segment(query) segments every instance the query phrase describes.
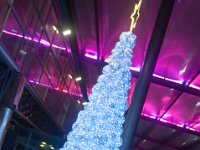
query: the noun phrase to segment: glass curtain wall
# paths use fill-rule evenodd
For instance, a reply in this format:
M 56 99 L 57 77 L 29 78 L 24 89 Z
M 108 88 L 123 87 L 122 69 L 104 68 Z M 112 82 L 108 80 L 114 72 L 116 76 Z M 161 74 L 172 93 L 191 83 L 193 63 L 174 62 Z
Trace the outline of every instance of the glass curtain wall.
M 74 80 L 69 77 L 69 73 L 73 77 L 73 68 L 71 59 L 68 55 L 67 46 L 65 41 L 61 34 L 61 27 L 51 0 L 0 0 L 0 44 L 15 63 L 21 72 L 23 74 L 27 77 L 27 81 L 40 98 L 41 101 L 58 123 L 59 122 L 63 127 L 68 106 L 71 100 L 76 101 L 82 98 L 79 86 Z

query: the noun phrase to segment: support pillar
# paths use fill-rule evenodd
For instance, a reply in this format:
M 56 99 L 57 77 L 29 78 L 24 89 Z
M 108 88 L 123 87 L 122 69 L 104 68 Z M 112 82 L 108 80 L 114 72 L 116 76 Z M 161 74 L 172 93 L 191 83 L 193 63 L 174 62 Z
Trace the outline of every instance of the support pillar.
M 137 127 L 137 126 L 139 122 L 141 112 L 147 95 L 149 86 L 151 81 L 151 79 L 157 60 L 162 44 L 164 38 L 168 23 L 170 18 L 174 3 L 175 0 L 162 0 L 158 15 L 156 21 L 151 38 L 151 39 L 148 46 L 147 53 L 145 57 L 145 59 L 143 67 L 139 76 L 137 84 L 132 98 L 132 102 L 127 115 L 124 128 L 123 137 L 123 144 L 121 148 L 121 150 L 132 150 L 133 148 L 133 142 Z
M 2 144 L 7 131 L 7 128 L 12 117 L 13 111 L 13 109 L 18 107 L 19 102 L 23 92 L 25 84 L 25 79 L 20 73 L 16 73 L 15 77 L 8 89 L 5 95 L 1 101 L 0 102 L 0 150 L 2 145 Z M 12 80 L 11 78 L 10 80 Z
M 3 107 L 1 108 L 0 109 L 0 148 L 1 148 L 4 138 L 6 134 L 7 128 L 9 124 L 10 120 L 12 116 L 12 109 L 11 109 L 7 107 Z

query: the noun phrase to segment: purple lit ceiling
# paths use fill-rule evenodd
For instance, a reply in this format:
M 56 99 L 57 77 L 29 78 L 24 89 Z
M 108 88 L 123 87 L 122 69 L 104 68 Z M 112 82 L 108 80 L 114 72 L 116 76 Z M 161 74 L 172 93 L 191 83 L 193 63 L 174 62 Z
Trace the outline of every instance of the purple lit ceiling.
M 143 110 L 142 115 L 162 122 L 171 124 L 194 131 L 200 132 L 200 77 L 199 73 L 200 69 L 200 57 L 199 52 L 200 42 L 200 19 L 200 1 L 196 0 L 176 0 L 170 20 L 153 76 L 157 83 L 151 83 L 147 98 Z M 129 17 L 133 10 L 135 0 L 114 0 L 116 1 L 106 0 L 98 1 L 98 14 L 95 14 L 94 6 L 95 6 L 94 2 L 91 0 L 80 1 L 82 0 L 76 0 L 75 5 L 77 16 L 77 25 L 79 49 L 83 56 L 88 91 L 90 93 L 91 88 L 96 82 L 98 74 L 98 62 L 106 61 L 106 59 L 111 53 L 111 51 L 118 39 L 121 32 L 129 30 L 130 21 Z M 132 71 L 137 74 L 142 66 L 155 21 L 157 15 L 161 0 L 143 0 L 140 17 L 136 28 L 134 32 L 137 36 L 137 41 L 136 46 L 134 49 L 134 54 Z M 134 87 L 137 81 L 138 80 L 134 79 L 131 91 L 134 91 Z M 99 34 L 99 41 L 97 39 L 96 29 Z M 98 29 L 96 23 L 96 17 L 98 17 Z M 190 92 L 196 90 L 195 94 Z M 97 60 L 97 55 L 99 55 L 99 60 Z

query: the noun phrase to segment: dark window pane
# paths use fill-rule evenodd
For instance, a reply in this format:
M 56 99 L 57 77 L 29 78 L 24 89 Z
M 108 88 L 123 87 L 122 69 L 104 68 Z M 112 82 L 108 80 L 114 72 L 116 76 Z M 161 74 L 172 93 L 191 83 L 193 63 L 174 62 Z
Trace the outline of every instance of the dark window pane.
M 16 59 L 16 62 L 19 68 L 22 69 L 23 64 L 26 57 L 28 53 L 28 49 L 29 49 L 31 43 L 31 39 L 29 38 L 30 36 L 29 35 L 25 35 L 25 39 L 24 37 L 21 45 L 21 46 L 19 50 L 19 54 L 18 52 Z
M 33 1 L 31 0 L 14 0 L 13 5 L 18 15 L 24 26 L 26 26 L 30 17 L 33 12 Z
M 58 60 L 62 73 L 65 77 L 66 76 L 68 75 L 64 73 L 66 72 L 64 72 L 66 67 L 68 64 L 67 65 L 67 60 L 66 56 L 60 56 Z
M 36 87 L 36 84 L 39 84 L 39 80 L 41 76 L 42 70 L 41 66 L 38 62 L 37 58 L 34 58 L 32 62 L 28 76 L 29 83 L 30 82 L 35 84 L 34 87 Z
M 39 95 L 40 95 L 43 100 L 45 100 L 45 98 L 47 94 L 49 87 L 51 87 L 50 83 L 49 85 L 49 80 L 45 73 L 43 72 L 38 85 L 37 87 L 37 91 Z
M 42 62 L 45 66 L 46 62 L 50 49 L 50 44 L 47 39 L 46 34 L 43 34 L 41 40 L 40 38 L 40 43 L 39 43 L 37 51 L 36 51 L 38 56 L 42 61 Z
M 54 35 L 55 34 L 59 34 L 58 23 L 55 13 L 54 9 L 53 8 L 52 6 L 50 13 L 48 17 L 47 22 L 45 26 L 45 27 L 47 31 L 49 39 L 50 37 L 50 42 L 52 42 Z
M 66 98 L 67 94 L 59 91 L 51 90 L 49 90 L 46 98 L 45 102 L 44 102 L 46 107 L 50 110 L 51 113 L 56 119 L 59 123 L 61 126 L 63 123 L 63 121 L 65 117 L 66 111 L 67 109 L 68 111 L 68 106 L 69 104 L 62 98 Z M 52 99 L 52 97 L 56 97 L 56 99 Z
M 47 14 L 48 15 L 51 4 L 51 0 L 34 0 L 35 2 L 35 4 L 39 12 L 41 18 L 43 22 L 44 24 L 47 18 Z
M 41 33 L 42 35 L 43 30 L 42 26 L 40 22 L 38 22 L 34 35 L 34 36 L 27 34 L 27 39 L 31 39 L 31 43 L 32 41 L 30 48 L 29 49 L 29 53 L 35 53 L 38 49 L 40 44 L 39 40 L 40 42 Z
M 64 47 L 62 43 L 62 36 L 61 38 L 60 34 L 55 34 L 54 39 L 52 46 L 52 49 L 57 60 L 59 60 L 61 55 L 61 52 L 66 50 L 64 48 Z
M 69 65 L 65 65 L 69 67 L 66 67 L 66 71 L 64 72 L 67 76 L 66 77 L 66 83 L 67 87 L 71 87 L 70 86 L 72 80 L 69 75 L 71 75 L 74 79 L 71 68 Z
M 26 28 L 26 32 L 31 35 L 31 38 L 36 29 L 39 29 L 41 32 L 41 27 L 39 28 L 40 27 L 36 28 L 37 23 L 39 27 L 38 20 L 39 22 L 39 17 L 37 13 L 35 13 L 36 11 L 35 7 L 33 11 L 35 12 L 30 16 L 30 19 L 28 23 L 27 24 Z
M 38 22 L 37 26 L 34 32 L 34 34 L 33 41 L 38 43 L 43 32 L 43 27 L 41 23 L 39 22 Z
M 3 1 L 5 0 L 0 0 L 0 31 L 5 20 L 6 16 L 8 12 L 8 5 Z
M 12 13 L 10 13 L 6 22 L 5 26 L 4 26 L 2 34 L 1 39 L 0 39 L 3 44 L 3 45 L 13 58 L 15 58 L 19 48 L 21 42 L 23 37 L 23 34 L 21 30 Z
M 76 83 L 74 80 L 71 80 L 71 82 L 69 88 L 69 93 L 73 95 L 74 93 L 75 95 L 78 94 L 78 91 Z
M 59 84 L 57 88 L 57 90 L 61 90 L 66 89 L 66 85 L 65 80 L 64 78 L 60 78 Z
M 55 88 L 56 87 L 57 87 L 60 76 L 60 68 L 59 68 L 54 56 L 52 52 L 50 52 L 49 55 L 46 66 L 46 68 L 50 76 L 50 79 L 51 81 Z

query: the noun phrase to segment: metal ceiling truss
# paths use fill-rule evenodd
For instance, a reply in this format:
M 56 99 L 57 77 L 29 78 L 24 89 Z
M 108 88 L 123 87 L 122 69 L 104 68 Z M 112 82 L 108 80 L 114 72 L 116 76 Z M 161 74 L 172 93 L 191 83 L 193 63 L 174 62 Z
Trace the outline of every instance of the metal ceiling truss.
M 200 133 L 195 131 L 190 130 L 184 127 L 179 127 L 170 123 L 165 123 L 160 121 L 156 119 L 148 118 L 150 117 L 141 116 L 140 118 L 147 121 L 157 124 L 168 127 L 174 129 L 178 130 L 178 131 L 187 133 L 192 134 L 198 136 L 200 136 Z
M 179 91 L 193 95 L 198 96 L 200 97 L 200 90 L 187 86 L 189 85 L 189 83 L 185 84 L 185 82 L 182 84 L 181 84 L 167 80 L 163 78 L 162 80 L 161 78 L 154 76 L 152 76 L 151 83 L 152 83 L 162 86 L 166 87 Z M 89 63 L 98 67 L 98 64 L 96 60 L 84 57 L 80 58 L 88 63 Z M 133 78 L 137 78 L 138 79 L 140 72 L 139 72 L 132 70 L 131 69 L 132 75 Z M 101 65 L 103 67 L 109 63 L 105 62 L 101 62 L 100 66 Z M 196 76 L 195 77 L 196 79 Z

